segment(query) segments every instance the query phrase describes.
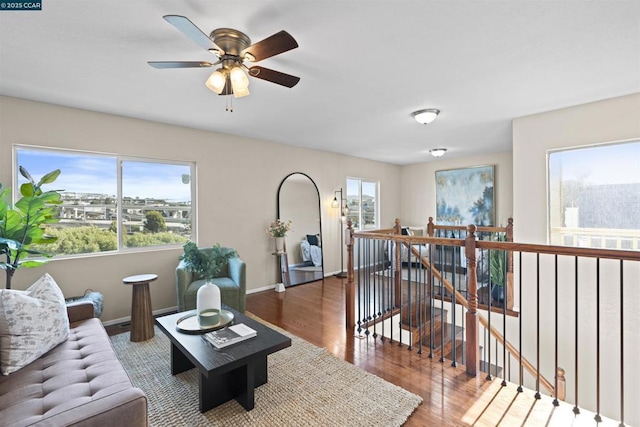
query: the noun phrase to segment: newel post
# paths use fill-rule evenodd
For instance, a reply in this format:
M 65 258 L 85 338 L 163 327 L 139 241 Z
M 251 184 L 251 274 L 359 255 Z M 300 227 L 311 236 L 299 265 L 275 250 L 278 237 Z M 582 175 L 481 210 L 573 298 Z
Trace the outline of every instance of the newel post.
M 468 309 L 466 316 L 466 358 L 465 362 L 467 375 L 476 376 L 479 371 L 479 324 L 477 311 L 478 307 L 477 279 L 476 268 L 476 225 L 469 225 L 467 236 L 465 240 L 465 253 L 467 260 L 467 271 Z
M 555 392 L 555 398 L 560 401 L 566 400 L 566 382 L 565 371 L 562 367 L 557 367 L 555 379 L 557 380 L 557 388 Z
M 434 237 L 435 233 L 435 226 L 433 222 L 433 217 L 429 217 L 428 219 L 427 230 L 427 235 L 430 237 Z
M 345 231 L 345 242 L 347 249 L 347 277 L 345 301 L 346 306 L 345 309 L 345 319 L 347 328 L 354 329 L 356 324 L 355 315 L 355 292 L 354 273 L 353 250 L 354 243 L 352 221 L 348 219 L 347 224 L 347 228 Z

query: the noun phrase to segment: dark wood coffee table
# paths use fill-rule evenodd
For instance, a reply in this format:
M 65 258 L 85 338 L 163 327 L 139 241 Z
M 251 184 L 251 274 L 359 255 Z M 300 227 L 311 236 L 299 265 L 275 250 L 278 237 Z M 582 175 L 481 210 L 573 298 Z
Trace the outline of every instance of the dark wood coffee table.
M 254 409 L 254 392 L 255 388 L 266 383 L 268 378 L 267 365 L 267 356 L 292 345 L 290 338 L 230 308 L 224 308 L 234 313 L 234 323 L 243 323 L 257 331 L 257 336 L 222 349 L 217 349 L 205 341 L 200 334 L 188 334 L 180 332 L 176 329 L 176 321 L 190 312 L 182 312 L 156 318 L 156 323 L 171 341 L 171 374 L 175 375 L 196 367 L 199 373 L 199 408 L 202 413 L 232 399 L 236 399 L 246 410 Z

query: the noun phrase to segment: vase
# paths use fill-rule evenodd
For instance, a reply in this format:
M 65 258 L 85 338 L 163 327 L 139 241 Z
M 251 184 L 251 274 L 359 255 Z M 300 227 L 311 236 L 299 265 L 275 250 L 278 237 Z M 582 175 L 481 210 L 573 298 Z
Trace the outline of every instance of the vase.
M 198 315 L 198 320 L 201 327 L 209 327 L 217 325 L 220 321 L 221 301 L 220 290 L 215 284 L 207 282 L 197 290 L 196 311 Z
M 284 251 L 284 246 L 285 238 L 283 237 L 275 237 L 276 248 L 276 252 L 279 253 L 285 252 Z

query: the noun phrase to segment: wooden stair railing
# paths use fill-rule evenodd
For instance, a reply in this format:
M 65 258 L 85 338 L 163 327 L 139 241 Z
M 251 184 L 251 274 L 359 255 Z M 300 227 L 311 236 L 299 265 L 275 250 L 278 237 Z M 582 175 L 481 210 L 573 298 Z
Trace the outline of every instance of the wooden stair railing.
M 477 284 L 474 264 L 469 266 L 468 278 L 474 277 L 473 282 L 476 282 L 475 286 L 468 286 L 468 294 L 475 295 L 476 303 L 476 312 L 477 318 L 482 326 L 489 331 L 490 335 L 494 337 L 501 345 L 505 345 L 508 351 L 517 359 L 521 357 L 517 348 L 508 341 L 505 341 L 503 335 L 493 326 L 489 327 L 489 323 L 486 317 L 482 313 L 477 311 Z M 456 294 L 456 301 L 469 311 L 470 309 L 470 303 L 451 283 L 436 267 L 432 267 L 427 257 L 423 256 L 421 257 L 417 250 L 409 245 L 410 250 L 416 257 L 420 259 L 423 266 L 433 272 L 434 277 L 443 283 L 443 284 L 448 291 Z M 540 374 L 540 381 L 542 386 L 546 389 L 554 396 L 556 396 L 553 383 Z M 522 356 L 521 360 L 524 368 L 532 375 L 537 375 L 537 370 L 532 363 Z M 467 238 L 475 239 L 475 230 L 469 230 L 470 232 Z M 478 371 L 470 372 L 467 367 L 467 372 L 471 375 L 476 375 Z M 464 363 L 468 368 L 469 356 Z M 559 400 L 564 400 L 564 396 L 558 396 Z M 471 260 L 471 256 L 467 255 L 467 260 Z M 475 263 L 475 255 L 473 258 Z M 471 323 L 466 324 L 471 326 Z
M 411 245 L 412 241 L 417 241 L 416 237 L 401 235 L 400 220 L 396 219 L 394 228 L 387 229 L 358 232 L 358 236 L 379 240 L 389 240 L 391 234 L 393 240 L 406 246 L 425 268 L 432 272 L 434 277 L 441 282 L 450 293 L 455 293 L 457 302 L 466 308 L 466 334 L 465 339 L 467 346 L 465 365 L 468 375 L 476 376 L 480 370 L 479 350 L 480 346 L 478 324 L 482 324 L 492 337 L 507 348 L 513 357 L 522 361 L 523 368 L 536 377 L 538 372 L 534 365 L 519 353 L 516 347 L 504 339 L 503 335 L 493 326 L 489 327 L 488 319 L 478 311 L 478 301 L 475 257 L 476 241 L 475 233 L 479 229 L 474 224 L 467 227 L 453 226 L 447 226 L 448 229 L 467 230 L 468 234 L 465 240 L 433 237 L 428 238 L 428 244 L 433 245 L 456 246 L 461 247 L 465 245 L 468 271 L 467 276 L 468 282 L 467 291 L 470 298 L 465 298 L 435 266 L 432 267 L 428 257 L 422 255 Z M 346 309 L 346 315 L 347 327 L 355 328 L 355 294 L 352 286 L 347 286 Z M 353 283 L 353 247 L 354 231 L 350 222 L 348 224 L 349 236 L 347 244 L 348 257 L 347 268 L 347 283 Z M 540 384 L 559 400 L 564 400 L 565 396 L 556 394 L 555 388 L 552 382 L 540 375 Z M 394 288 L 396 301 L 400 301 L 400 283 L 402 279 L 400 274 L 396 274 Z M 508 275 L 512 277 L 513 267 L 512 252 L 509 252 Z M 511 242 L 513 238 L 513 220 L 509 219 L 508 237 Z M 401 265 L 401 256 L 400 251 L 395 251 L 395 265 Z M 428 227 L 428 234 L 433 235 L 434 225 L 430 216 Z M 492 232 L 496 229 L 492 227 L 482 227 L 482 232 Z
M 621 425 L 626 425 L 624 418 L 630 411 L 625 408 L 625 394 L 635 396 L 637 384 L 625 382 L 630 368 L 625 360 L 626 343 L 638 337 L 626 333 L 632 323 L 624 303 L 630 292 L 637 292 L 637 273 L 640 266 L 640 251 L 477 240 L 477 227 L 469 226 L 465 239 L 398 235 L 398 222 L 393 230 L 362 232 L 355 233 L 350 223 L 347 241 L 348 261 L 348 274 L 346 286 L 346 323 L 349 328 L 355 327 L 355 305 L 354 268 L 364 275 L 370 264 L 354 266 L 354 238 L 363 239 L 357 251 L 373 247 L 385 247 L 380 241 L 389 242 L 388 250 L 400 250 L 399 245 L 436 245 L 465 248 L 467 296 L 455 290 L 456 274 L 450 282 L 446 278 L 446 270 L 438 271 L 437 260 L 421 256 L 420 263 L 431 269 L 429 276 L 440 280 L 442 297 L 447 293 L 467 308 L 464 345 L 466 372 L 475 376 L 480 370 L 480 325 L 484 326 L 490 341 L 502 343 L 503 357 L 496 356 L 495 361 L 518 359 L 519 391 L 523 390 L 523 385 L 535 390 L 535 398 L 541 398 L 540 389 L 549 389 L 555 396 L 554 405 L 565 399 L 565 388 L 574 406 L 574 414 L 580 414 L 581 405 L 591 405 L 585 408 L 596 413 L 594 419 L 598 422 L 617 405 L 619 409 L 617 416 Z M 506 316 L 502 317 L 504 332 L 489 326 L 492 319 L 491 310 L 487 319 L 479 312 L 478 289 L 478 272 L 482 267 L 482 258 L 475 255 L 485 251 L 497 250 L 517 254 L 518 284 L 520 303 L 516 336 L 520 341 L 517 348 L 509 343 Z M 527 325 L 529 345 L 535 343 L 535 364 L 523 359 L 516 349 L 522 349 L 523 324 Z M 553 383 L 540 377 L 539 367 L 543 366 L 551 357 L 555 358 Z M 596 335 L 582 333 L 580 326 L 585 318 L 591 319 L 595 316 Z M 390 260 L 384 256 L 374 259 L 384 269 L 390 261 L 390 268 L 401 267 L 397 254 Z M 566 382 L 563 369 L 558 366 L 560 357 L 564 359 L 573 379 L 571 384 Z M 585 366 L 579 355 L 585 351 L 595 355 L 594 364 Z M 602 324 L 619 328 L 620 339 L 599 329 Z M 606 364 L 619 372 L 619 377 L 604 378 L 606 374 L 600 367 Z M 567 305 L 560 299 L 559 289 L 568 292 L 573 301 L 566 301 Z M 595 387 L 579 379 L 584 375 L 595 376 Z M 523 374 L 525 370 L 535 374 L 535 378 L 526 380 L 531 386 L 526 385 Z M 603 310 L 616 310 L 617 303 L 618 316 L 602 315 Z M 401 274 L 396 274 L 395 282 L 390 282 L 404 285 Z M 534 297 L 523 305 L 522 300 L 523 294 Z M 540 309 L 545 305 L 554 308 L 554 313 Z M 587 311 L 580 309 L 586 302 L 591 307 Z M 595 398 L 595 402 L 584 398 L 585 393 Z M 451 341 L 451 347 L 456 348 L 458 344 Z M 556 343 L 547 343 L 552 336 Z M 492 366 L 490 354 L 486 361 Z M 570 321 L 573 328 L 564 327 Z M 546 295 L 554 295 L 549 302 Z M 601 292 L 608 297 L 600 299 Z

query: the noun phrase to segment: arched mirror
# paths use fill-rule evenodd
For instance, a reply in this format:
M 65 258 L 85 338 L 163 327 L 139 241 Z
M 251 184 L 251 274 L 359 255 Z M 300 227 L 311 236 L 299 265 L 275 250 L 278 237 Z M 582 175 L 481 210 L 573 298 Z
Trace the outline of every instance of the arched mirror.
M 277 201 L 277 217 L 283 221 L 292 220 L 292 229 L 286 234 L 285 245 L 287 267 L 282 269 L 283 273 L 282 282 L 287 286 L 291 286 L 323 279 L 323 262 L 319 191 L 314 181 L 305 173 L 295 172 L 285 177 L 278 188 Z

